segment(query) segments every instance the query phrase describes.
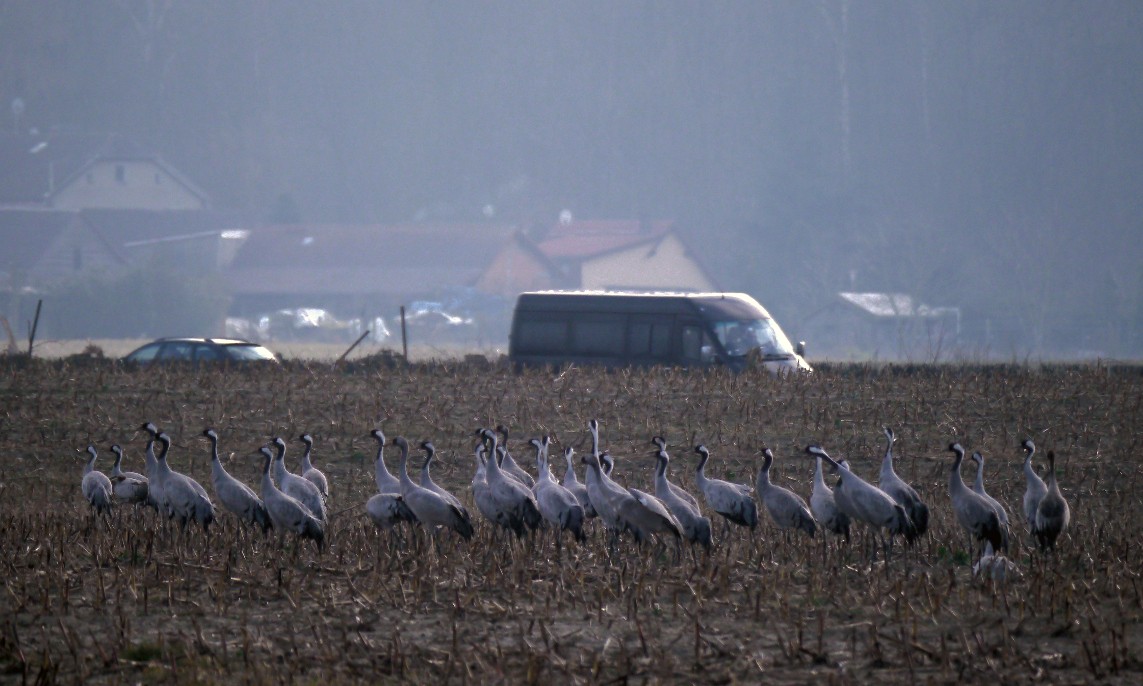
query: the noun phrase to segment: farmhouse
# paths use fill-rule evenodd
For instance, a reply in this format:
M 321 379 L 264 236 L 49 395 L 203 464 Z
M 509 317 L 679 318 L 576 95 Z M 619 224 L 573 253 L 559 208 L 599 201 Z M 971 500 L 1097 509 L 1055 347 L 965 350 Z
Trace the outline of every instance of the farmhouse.
M 253 230 L 223 274 L 234 301 L 231 313 L 248 316 L 284 307 L 321 307 L 345 316 L 372 315 L 381 308 L 387 314 L 401 304 L 414 300 L 437 298 L 446 293 L 475 287 L 502 249 L 511 241 L 516 230 L 510 225 L 486 224 L 458 224 L 442 225 L 401 224 L 395 225 L 298 225 L 265 227 Z
M 45 134 L 0 134 L 0 205 L 11 207 L 44 207 L 70 210 L 95 208 L 166 210 L 200 210 L 209 208 L 211 203 L 206 193 L 181 174 L 156 153 L 148 150 L 138 142 L 116 134 L 90 134 L 53 131 Z
M 565 217 L 537 241 L 537 250 L 566 274 L 566 282 L 575 288 L 621 290 L 719 291 L 715 281 L 675 231 L 674 223 L 666 220 L 645 222 L 620 220 L 574 221 Z
M 209 209 L 200 210 L 87 209 L 80 212 L 84 220 L 93 227 L 133 265 L 151 264 L 173 272 L 199 274 L 220 272 L 234 259 L 242 243 L 248 238 L 253 222 L 242 213 Z
M 0 289 L 11 294 L 22 289 L 36 289 L 65 280 L 72 280 L 93 272 L 108 271 L 121 268 L 128 263 L 122 253 L 77 212 L 42 209 L 0 209 L 0 245 L 4 246 L 0 254 Z
M 825 354 L 842 359 L 871 354 L 880 359 L 922 361 L 933 360 L 951 352 L 958 341 L 961 325 L 959 308 L 930 306 L 905 293 L 871 292 L 839 292 L 831 304 L 814 315 L 807 325 L 815 340 L 829 343 L 823 346 Z

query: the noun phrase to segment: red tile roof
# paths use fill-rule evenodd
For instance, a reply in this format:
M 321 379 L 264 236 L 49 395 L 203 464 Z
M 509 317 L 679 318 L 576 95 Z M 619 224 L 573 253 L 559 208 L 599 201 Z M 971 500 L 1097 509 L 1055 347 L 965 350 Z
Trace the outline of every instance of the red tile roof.
M 429 292 L 443 288 L 472 285 L 516 231 L 513 226 L 493 224 L 460 224 L 438 225 L 407 224 L 403 225 L 307 225 L 254 228 L 227 271 L 226 280 L 240 293 L 385 293 Z
M 556 260 L 581 260 L 628 247 L 659 240 L 672 230 L 674 223 L 668 220 L 645 222 L 639 221 L 601 220 L 597 221 L 576 221 L 558 224 L 537 244 L 540 251 L 549 258 Z

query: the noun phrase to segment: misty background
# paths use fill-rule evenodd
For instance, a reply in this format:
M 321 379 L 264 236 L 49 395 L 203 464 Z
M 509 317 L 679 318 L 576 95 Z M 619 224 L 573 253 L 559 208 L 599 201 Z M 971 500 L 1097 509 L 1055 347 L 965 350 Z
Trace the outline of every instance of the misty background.
M 5 128 L 120 133 L 145 142 L 211 195 L 214 207 L 245 211 L 267 222 L 362 223 L 493 220 L 525 226 L 553 222 L 563 209 L 588 219 L 671 219 L 724 289 L 748 291 L 765 304 L 794 339 L 830 315 L 839 291 L 898 292 L 961 311 L 964 339 L 985 348 L 997 330 L 1006 331 L 999 355 L 1143 357 L 1143 173 L 1143 5 L 1137 2 L 1009 1 L 894 1 L 564 2 L 197 0 L 0 0 L 0 114 Z

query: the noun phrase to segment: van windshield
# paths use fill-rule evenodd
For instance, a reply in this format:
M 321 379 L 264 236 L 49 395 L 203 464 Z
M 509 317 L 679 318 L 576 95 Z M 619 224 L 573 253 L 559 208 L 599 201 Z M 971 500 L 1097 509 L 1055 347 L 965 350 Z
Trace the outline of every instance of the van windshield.
M 714 322 L 713 327 L 715 333 L 728 355 L 735 357 L 744 356 L 756 347 L 764 357 L 788 357 L 794 354 L 793 347 L 778 325 L 772 319 L 755 319 L 751 320 L 731 320 Z

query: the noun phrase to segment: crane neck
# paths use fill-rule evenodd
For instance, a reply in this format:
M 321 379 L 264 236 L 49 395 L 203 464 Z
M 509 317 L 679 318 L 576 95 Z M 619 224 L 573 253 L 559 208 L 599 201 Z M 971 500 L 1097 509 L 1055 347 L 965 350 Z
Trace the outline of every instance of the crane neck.
M 498 475 L 502 472 L 501 463 L 503 459 L 503 451 L 502 446 L 498 445 L 497 439 L 493 435 L 491 438 L 491 451 L 486 463 L 486 473 L 492 475 Z
M 400 452 L 399 463 L 399 472 L 400 480 L 403 486 L 413 486 L 413 482 L 409 476 L 407 469 L 407 465 L 409 450 L 407 442 L 399 438 L 393 440 L 398 447 Z
M 760 490 L 769 487 L 771 483 L 769 476 L 770 469 L 772 465 L 773 458 L 767 454 L 764 454 L 763 459 L 763 464 L 759 471 L 757 482 Z
M 950 473 L 949 487 L 951 492 L 958 492 L 967 490 L 961 475 L 960 468 L 964 457 L 963 452 L 956 452 L 956 456 L 953 463 Z
M 263 455 L 262 484 L 262 489 L 264 493 L 275 490 L 276 488 L 270 475 L 271 465 L 273 461 L 273 455 L 269 449 L 263 447 L 261 451 Z
M 1058 483 L 1056 478 L 1055 465 L 1055 457 L 1053 452 L 1049 451 L 1048 460 L 1048 476 L 1047 483 L 1049 490 L 1053 489 L 1058 491 Z
M 890 442 L 886 450 L 881 467 L 881 472 L 882 478 L 884 478 L 895 473 L 894 468 L 892 449 L 892 442 Z
M 984 470 L 984 461 L 982 457 L 979 461 L 976 461 L 976 471 L 974 481 L 974 489 L 978 492 L 983 492 L 984 488 L 983 476 Z
M 311 460 L 312 450 L 312 443 L 308 441 L 304 442 L 305 446 L 301 462 L 302 464 L 303 471 L 313 468 Z

